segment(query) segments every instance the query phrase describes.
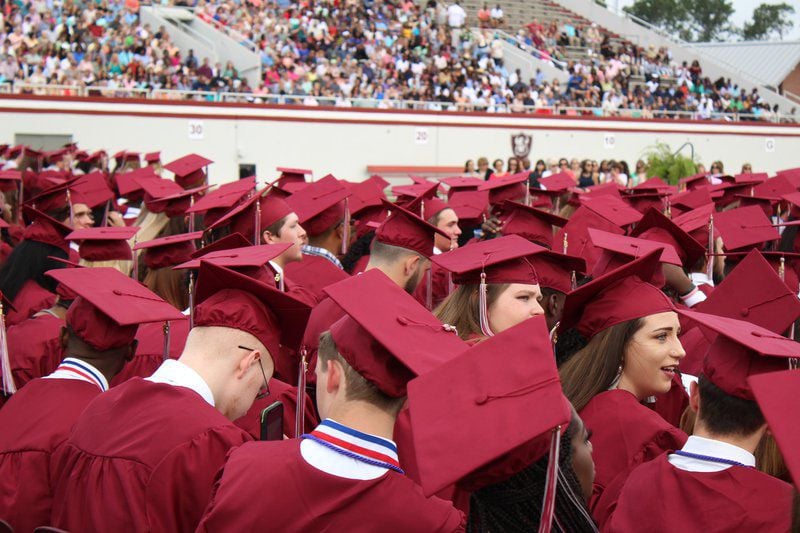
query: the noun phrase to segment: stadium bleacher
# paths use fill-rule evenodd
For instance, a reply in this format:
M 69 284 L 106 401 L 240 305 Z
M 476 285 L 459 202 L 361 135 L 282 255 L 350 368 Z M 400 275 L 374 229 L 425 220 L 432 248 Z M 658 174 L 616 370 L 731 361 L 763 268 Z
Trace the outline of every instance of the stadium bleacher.
M 51 5 L 30 0 L 5 6 L 0 66 L 0 80 L 6 91 L 40 94 L 173 98 L 366 107 L 663 118 L 792 121 L 792 117 L 781 115 L 756 91 L 746 92 L 733 80 L 707 78 L 700 64 L 677 64 L 668 49 L 643 48 L 548 0 L 506 0 L 499 3 L 505 16 L 491 25 L 482 24 L 477 15 L 485 4 L 479 0 L 464 0 L 467 20 L 463 28 L 450 29 L 447 5 L 432 0 L 424 5 L 409 1 L 398 3 L 375 0 L 360 2 L 263 2 L 201 1 L 191 6 L 194 16 L 236 33 L 258 47 L 262 65 L 261 83 L 251 86 L 232 61 L 223 64 L 181 49 L 165 28 L 141 23 L 138 2 L 105 2 L 96 6 L 80 2 Z M 540 74 L 527 80 L 503 62 L 504 38 L 499 29 L 511 35 L 518 46 L 536 51 L 538 59 L 558 64 L 569 76 L 566 84 Z

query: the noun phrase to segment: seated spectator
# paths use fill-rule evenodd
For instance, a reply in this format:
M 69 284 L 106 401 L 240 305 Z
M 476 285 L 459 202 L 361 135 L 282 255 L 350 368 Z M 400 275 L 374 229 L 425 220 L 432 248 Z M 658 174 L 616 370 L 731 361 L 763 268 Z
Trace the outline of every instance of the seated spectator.
M 504 14 L 500 4 L 496 4 L 496 6 L 490 11 L 491 23 L 492 27 L 496 28 L 504 26 Z

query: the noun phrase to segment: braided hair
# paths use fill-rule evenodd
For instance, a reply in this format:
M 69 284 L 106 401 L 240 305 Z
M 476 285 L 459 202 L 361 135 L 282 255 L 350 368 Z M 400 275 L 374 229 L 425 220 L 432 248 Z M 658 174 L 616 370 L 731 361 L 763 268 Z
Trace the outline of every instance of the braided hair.
M 489 533 L 530 532 L 538 529 L 544 499 L 548 462 L 548 454 L 508 479 L 499 483 L 482 488 L 472 494 L 470 501 L 470 514 L 467 526 L 468 533 Z M 561 438 L 561 452 L 559 458 L 558 481 L 552 530 L 558 532 L 571 533 L 594 532 L 598 531 L 587 509 L 583 499 L 581 485 L 572 467 L 572 447 L 573 425 L 570 425 Z
M 366 233 L 350 245 L 347 254 L 343 257 L 341 261 L 345 271 L 351 275 L 359 259 L 365 255 L 370 254 L 370 249 L 371 243 L 375 235 L 375 230 Z

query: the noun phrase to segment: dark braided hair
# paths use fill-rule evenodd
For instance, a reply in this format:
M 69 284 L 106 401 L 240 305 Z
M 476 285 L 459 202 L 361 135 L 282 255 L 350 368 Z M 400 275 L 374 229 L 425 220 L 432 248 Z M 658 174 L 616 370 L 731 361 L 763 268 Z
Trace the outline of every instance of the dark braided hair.
M 548 463 L 548 454 L 544 457 L 508 479 L 499 483 L 482 488 L 472 494 L 470 501 L 470 514 L 467 526 L 468 533 L 487 533 L 530 532 L 538 529 L 543 504 Z M 558 480 L 552 531 L 568 533 L 597 532 L 597 528 L 592 520 L 583 500 L 581 485 L 572 467 L 572 452 L 571 441 L 573 434 L 573 425 L 570 425 L 561 438 Z
M 375 235 L 375 231 L 370 231 L 356 240 L 349 248 L 347 254 L 343 257 L 341 261 L 345 271 L 351 275 L 359 259 L 365 255 L 370 254 L 371 243 Z
M 585 347 L 589 342 L 580 334 L 576 328 L 571 328 L 558 334 L 555 349 L 556 364 L 559 367 L 571 358 L 576 353 Z

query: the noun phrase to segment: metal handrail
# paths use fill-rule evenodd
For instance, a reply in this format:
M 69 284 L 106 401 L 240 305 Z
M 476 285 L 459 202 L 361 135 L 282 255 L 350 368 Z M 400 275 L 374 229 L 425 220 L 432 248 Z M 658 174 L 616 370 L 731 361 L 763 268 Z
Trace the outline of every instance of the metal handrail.
M 52 85 L 17 81 L 13 83 L 12 92 L 19 94 L 51 95 L 62 96 L 86 96 L 86 92 L 85 87 L 74 85 Z
M 736 77 L 744 80 L 751 84 L 778 94 L 779 93 L 769 86 L 765 81 L 755 77 L 748 73 L 741 70 L 741 68 L 726 61 L 710 54 L 702 52 L 702 48 L 697 46 L 697 43 L 686 41 L 638 17 L 627 12 L 623 11 L 621 16 L 628 19 L 637 24 L 655 33 L 681 47 L 691 49 L 700 53 L 704 62 L 707 61 L 736 74 Z
M 557 68 L 561 70 L 566 70 L 567 66 L 567 63 L 551 56 L 544 56 L 539 50 L 534 47 L 522 42 L 512 35 L 500 29 L 493 29 L 473 28 L 472 32 L 480 32 L 487 31 L 496 35 L 500 36 L 503 40 L 532 55 L 538 60 L 551 63 Z
M 797 102 L 800 103 L 800 95 L 797 94 L 783 89 L 782 94 L 788 98 Z
M 123 98 L 138 98 L 158 100 L 185 100 L 209 102 L 227 102 L 275 105 L 320 106 L 351 108 L 383 109 L 417 111 L 470 112 L 497 114 L 516 113 L 552 116 L 576 116 L 643 118 L 668 118 L 736 122 L 744 120 L 765 121 L 761 116 L 751 114 L 714 111 L 706 118 L 698 111 L 667 111 L 621 108 L 608 113 L 601 107 L 537 106 L 516 106 L 512 104 L 494 104 L 490 105 L 458 104 L 449 102 L 333 97 L 319 97 L 295 94 L 289 95 L 202 91 L 169 89 L 119 88 L 96 86 L 51 85 L 20 82 L 15 82 L 11 88 L 12 92 L 38 95 L 87 97 L 96 95 Z M 796 122 L 798 118 L 791 114 L 770 115 L 770 122 Z
M 214 53 L 215 49 L 213 41 L 190 26 L 183 21 L 165 18 L 166 21 L 180 30 L 191 35 L 192 37 L 201 41 Z
M 150 99 L 165 100 L 190 100 L 214 102 L 220 101 L 218 96 L 220 93 L 209 91 L 196 91 L 188 90 L 166 89 L 153 89 L 148 96 Z
M 254 53 L 258 53 L 259 51 L 258 46 L 252 41 L 240 32 L 229 27 L 212 18 L 206 19 L 195 15 L 202 21 L 211 24 L 216 29 L 247 48 Z

